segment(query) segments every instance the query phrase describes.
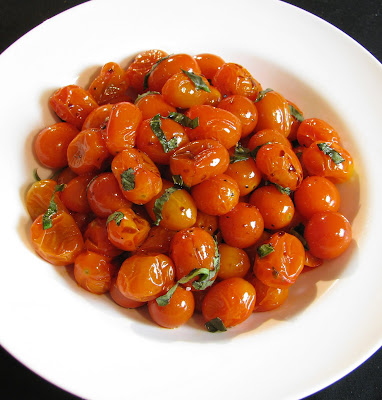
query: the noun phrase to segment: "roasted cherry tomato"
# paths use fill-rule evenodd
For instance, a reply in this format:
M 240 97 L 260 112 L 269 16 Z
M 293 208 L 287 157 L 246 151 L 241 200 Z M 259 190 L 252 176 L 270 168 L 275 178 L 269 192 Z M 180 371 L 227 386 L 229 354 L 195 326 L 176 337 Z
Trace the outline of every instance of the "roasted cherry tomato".
M 37 254 L 45 260 L 54 265 L 61 266 L 72 264 L 76 258 L 81 253 L 84 244 L 81 232 L 71 215 L 66 212 L 57 212 L 51 216 L 52 227 L 47 229 L 43 229 L 43 214 L 35 219 L 31 227 L 31 236 L 32 244 Z
M 297 131 L 297 139 L 300 145 L 305 147 L 309 147 L 313 143 L 317 141 L 332 142 L 339 143 L 340 139 L 338 132 L 330 125 L 326 121 L 316 118 L 312 118 L 310 119 L 306 119 L 302 121 Z
M 271 143 L 278 143 L 283 145 L 289 148 L 292 148 L 290 141 L 283 135 L 278 131 L 274 129 L 264 129 L 255 133 L 250 139 L 247 146 L 251 151 L 260 148 L 260 146 Z
M 197 215 L 196 221 L 194 225 L 196 227 L 198 227 L 204 230 L 211 235 L 214 235 L 218 228 L 218 218 L 217 216 L 213 216 L 202 212 L 202 211 L 198 210 Z
M 235 180 L 229 176 L 224 174 L 218 174 L 192 187 L 191 193 L 198 209 L 207 214 L 212 215 L 223 215 L 230 211 L 236 206 L 239 201 L 240 192 L 239 187 Z
M 148 235 L 146 239 L 139 247 L 136 252 L 136 254 L 142 253 L 149 254 L 168 254 L 170 246 L 171 241 L 176 232 L 176 231 L 169 230 L 160 226 L 153 226 L 150 230 Z
M 291 113 L 291 127 L 290 132 L 288 136 L 288 140 L 291 142 L 297 139 L 297 131 L 301 123 L 301 119 L 303 119 L 303 114 L 301 110 L 297 105 L 292 102 L 288 100 L 287 100 Z M 297 119 L 295 115 L 294 116 L 291 110 L 292 106 L 294 108 L 295 112 L 299 113 L 301 117 L 300 119 Z
M 167 103 L 166 102 L 161 94 L 156 92 L 147 92 L 137 97 L 135 104 L 139 109 L 141 111 L 143 120 L 149 119 L 153 117 L 159 113 L 162 117 L 166 117 L 172 112 L 176 112 L 176 108 Z
M 224 173 L 229 164 L 229 154 L 226 148 L 219 142 L 215 140 L 205 139 L 191 142 L 181 148 L 176 149 L 170 160 L 170 167 L 172 175 L 180 175 L 182 178 L 185 185 L 190 187 L 199 183 L 207 179 L 212 176 L 219 174 Z
M 85 213 L 89 213 L 91 210 L 87 198 L 87 188 L 89 184 L 94 177 L 94 174 L 87 174 L 73 178 L 64 188 L 61 194 L 61 199 L 65 206 L 70 210 L 76 212 Z
M 174 285 L 174 266 L 172 260 L 164 254 L 152 255 L 141 255 L 134 255 L 124 261 L 118 273 L 117 282 L 117 287 L 122 294 L 132 300 L 143 302 L 152 300 L 166 293 Z
M 130 299 L 123 295 L 119 289 L 118 288 L 116 281 L 116 279 L 113 279 L 110 289 L 110 295 L 114 302 L 120 306 L 126 308 L 131 308 L 131 309 L 140 307 L 146 304 L 145 302 L 141 302 Z
M 164 306 L 160 306 L 155 300 L 151 300 L 148 304 L 148 310 L 151 317 L 157 324 L 165 328 L 176 328 L 186 323 L 192 317 L 195 307 L 195 303 L 193 293 L 179 286 L 178 286 L 172 296 L 168 304 Z
M 112 214 L 115 218 L 110 219 L 107 225 L 108 238 L 113 245 L 120 249 L 127 251 L 134 251 L 144 242 L 150 230 L 150 225 L 145 219 L 139 216 L 130 208 L 124 207 Z
M 68 167 L 62 170 L 59 173 L 57 177 L 57 184 L 65 184 L 69 183 L 72 179 L 78 176 L 77 174 Z
M 99 106 L 94 99 L 89 93 L 89 92 L 76 85 L 70 85 L 59 89 L 50 97 L 49 103 L 60 119 L 73 125 L 78 129 L 81 129 L 84 121 L 91 112 Z
M 150 158 L 143 152 L 137 149 L 132 148 L 123 151 L 116 156 L 114 158 L 112 162 L 112 171 L 119 184 L 123 194 L 128 200 L 136 204 L 144 204 L 148 202 L 162 190 L 162 180 L 158 169 Z
M 250 268 L 250 261 L 248 256 L 244 250 L 223 243 L 218 246 L 220 257 L 220 267 L 218 273 L 218 278 L 222 279 L 226 279 L 236 277 L 244 278 Z
M 256 292 L 254 287 L 247 281 L 242 278 L 236 277 L 226 279 L 218 283 L 211 288 L 203 299 L 202 308 L 203 317 L 208 322 L 216 318 L 220 318 L 226 328 L 235 326 L 243 322 L 252 314 L 256 300 Z
M 83 130 L 95 128 L 96 129 L 100 129 L 104 133 L 107 126 L 107 123 L 109 119 L 111 111 L 113 107 L 113 104 L 106 104 L 101 106 L 100 106 L 95 109 L 88 115 L 83 124 L 82 129 Z
M 271 251 L 267 253 L 260 252 L 262 247 L 258 248 L 258 253 L 255 260 L 253 271 L 256 277 L 267 286 L 281 288 L 288 287 L 295 283 L 304 266 L 305 252 L 303 245 L 296 237 L 285 232 L 277 232 L 270 237 L 266 244 L 270 247 Z
M 214 54 L 208 53 L 203 53 L 195 56 L 194 55 L 194 59 L 197 61 L 199 68 L 200 66 L 201 74 L 204 75 L 207 79 L 211 80 L 218 70 L 225 62 L 221 57 Z
M 54 124 L 42 130 L 37 136 L 34 145 L 36 155 L 41 164 L 49 168 L 62 168 L 68 166 L 67 153 L 67 149 L 72 140 L 76 137 L 79 131 L 76 127 L 66 122 Z
M 261 172 L 259 171 L 253 158 L 248 158 L 248 159 L 241 161 L 234 162 L 229 164 L 228 168 L 224 173 L 229 176 L 235 180 L 239 187 L 240 192 L 240 196 L 244 196 L 250 193 L 260 184 L 262 176 Z
M 324 259 L 331 259 L 340 256 L 349 246 L 352 239 L 352 231 L 350 223 L 341 213 L 326 211 L 313 214 L 305 228 L 304 236 L 308 244 L 310 253 L 314 256 Z

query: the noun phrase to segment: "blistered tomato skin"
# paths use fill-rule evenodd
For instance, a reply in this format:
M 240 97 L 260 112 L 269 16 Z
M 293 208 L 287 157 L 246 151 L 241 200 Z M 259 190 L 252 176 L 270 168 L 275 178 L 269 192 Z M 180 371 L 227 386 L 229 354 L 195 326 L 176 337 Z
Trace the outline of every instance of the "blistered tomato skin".
M 306 119 L 302 121 L 297 131 L 297 139 L 300 145 L 305 147 L 309 147 L 313 143 L 317 141 L 335 142 L 339 144 L 340 138 L 338 132 L 330 125 L 326 121 L 316 118 L 312 118 L 310 119 Z
M 253 269 L 255 276 L 263 283 L 268 286 L 281 288 L 288 287 L 295 283 L 304 266 L 305 255 L 305 251 L 301 241 L 294 236 L 284 232 L 277 232 L 271 236 L 269 240 L 265 243 L 272 246 L 273 251 L 266 255 L 261 257 L 258 253 L 256 257 Z
M 54 265 L 63 266 L 72 264 L 76 258 L 82 251 L 84 244 L 81 232 L 71 215 L 66 212 L 58 212 L 52 216 L 52 227 L 44 230 L 42 220 L 43 215 L 41 215 L 32 223 L 31 230 L 31 236 L 32 244 L 37 254 L 45 260 Z
M 254 287 L 247 281 L 241 278 L 235 277 L 221 281 L 211 288 L 203 299 L 202 308 L 202 313 L 206 322 L 216 318 L 220 318 L 226 328 L 235 326 L 243 322 L 252 314 L 256 300 L 256 292 Z
M 78 129 L 81 129 L 84 121 L 91 112 L 99 106 L 94 99 L 89 93 L 89 92 L 76 85 L 70 85 L 59 89 L 51 96 L 49 103 L 60 119 L 73 125 Z
M 132 256 L 124 261 L 119 271 L 117 279 L 117 286 L 120 292 L 126 297 L 132 300 L 140 302 L 144 302 L 152 300 L 166 293 L 174 285 L 174 265 L 171 259 L 165 255 L 161 254 L 155 255 L 141 255 Z
M 163 327 L 169 329 L 176 328 L 186 323 L 190 319 L 194 312 L 195 304 L 193 293 L 181 287 L 177 287 L 169 302 L 166 306 L 159 306 L 155 300 L 151 300 L 148 304 L 148 310 L 150 315 L 154 322 Z
M 172 239 L 176 232 L 177 231 L 172 231 L 167 229 L 160 226 L 153 226 L 150 230 L 148 235 L 145 241 L 139 247 L 136 252 L 136 254 L 142 253 L 145 254 L 169 254 L 170 244 Z
M 308 244 L 310 253 L 316 257 L 324 259 L 332 259 L 341 255 L 350 245 L 352 238 L 352 230 L 349 221 L 341 214 L 337 212 L 331 212 L 327 211 L 319 213 L 313 215 L 305 227 L 304 236 Z
M 76 127 L 66 122 L 54 124 L 42 130 L 37 136 L 34 145 L 36 155 L 41 164 L 49 168 L 62 168 L 68 166 L 67 153 L 67 149 L 70 143 L 77 135 L 79 131 Z
M 242 130 L 242 126 L 239 118 L 227 110 L 217 108 L 208 105 L 192 106 L 186 113 L 187 116 L 192 119 L 198 118 L 199 123 L 195 129 L 187 128 L 186 129 L 187 134 L 191 141 L 205 139 L 211 139 L 219 141 L 224 147 L 228 149 L 236 145 L 241 136 Z

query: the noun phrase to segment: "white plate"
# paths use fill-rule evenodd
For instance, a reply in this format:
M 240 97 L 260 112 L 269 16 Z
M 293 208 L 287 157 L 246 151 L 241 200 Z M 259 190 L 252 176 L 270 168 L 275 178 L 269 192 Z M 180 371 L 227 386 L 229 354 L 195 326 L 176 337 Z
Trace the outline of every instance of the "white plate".
M 219 398 L 291 399 L 308 395 L 334 382 L 363 362 L 382 345 L 380 231 L 381 224 L 379 173 L 382 146 L 380 117 L 382 100 L 382 67 L 373 57 L 354 41 L 327 23 L 297 8 L 275 0 L 260 1 L 230 0 L 181 2 L 175 0 L 135 2 L 115 1 L 91 1 L 48 20 L 15 43 L 0 56 L 0 108 L 2 112 L 2 227 L 0 235 L 2 249 L 0 305 L 1 343 L 7 350 L 28 367 L 48 380 L 70 392 L 90 399 L 145 399 L 170 400 L 181 396 L 183 400 Z M 287 304 L 272 313 L 255 314 L 242 325 L 223 334 L 210 334 L 201 328 L 197 319 L 177 330 L 164 330 L 151 323 L 144 312 L 120 309 L 105 296 L 92 295 L 77 287 L 64 268 L 56 268 L 44 262 L 34 254 L 29 241 L 30 222 L 23 204 L 25 192 L 32 179 L 32 170 L 37 164 L 32 155 L 33 137 L 41 129 L 55 120 L 46 102 L 57 87 L 73 83 L 86 85 L 100 66 L 109 61 L 117 61 L 125 67 L 138 51 L 157 47 L 171 53 L 186 52 L 193 54 L 211 52 L 246 66 L 263 85 L 279 91 L 302 108 L 306 117 L 324 118 L 340 131 L 344 145 L 354 156 L 356 168 L 354 179 L 341 187 L 343 198 L 342 210 L 352 221 L 354 237 L 351 247 L 343 257 L 303 276 L 292 290 Z

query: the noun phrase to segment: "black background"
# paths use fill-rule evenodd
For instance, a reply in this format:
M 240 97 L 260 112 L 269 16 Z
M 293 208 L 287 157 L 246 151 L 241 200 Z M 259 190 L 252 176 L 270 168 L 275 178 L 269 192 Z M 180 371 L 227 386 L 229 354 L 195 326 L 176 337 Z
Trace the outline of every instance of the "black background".
M 382 0 L 294 0 L 286 2 L 306 10 L 322 18 L 342 30 L 361 44 L 381 62 L 382 58 Z M 2 0 L 0 8 L 0 52 L 4 51 L 11 44 L 28 31 L 45 20 L 67 9 L 84 2 L 77 0 L 58 0 L 54 1 L 32 0 Z M 47 382 L 27 369 L 0 347 L 0 389 L 2 394 L 7 393 L 4 398 L 9 399 L 43 399 L 74 400 L 79 398 L 68 393 Z M 340 399 L 373 400 L 382 399 L 382 350 L 379 351 L 349 375 L 327 388 L 305 399 L 307 400 L 335 400 Z

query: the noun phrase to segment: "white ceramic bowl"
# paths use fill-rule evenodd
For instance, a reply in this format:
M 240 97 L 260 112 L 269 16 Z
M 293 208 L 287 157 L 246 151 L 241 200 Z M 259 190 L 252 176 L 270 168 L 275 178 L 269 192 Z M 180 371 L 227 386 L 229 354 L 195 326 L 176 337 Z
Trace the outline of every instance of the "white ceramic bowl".
M 3 211 L 0 241 L 2 249 L 0 305 L 1 344 L 25 365 L 48 380 L 70 392 L 90 399 L 146 399 L 154 397 L 158 400 L 184 399 L 234 398 L 285 399 L 306 396 L 330 384 L 355 368 L 382 345 L 382 304 L 379 227 L 381 222 L 379 176 L 381 145 L 380 108 L 382 102 L 382 66 L 357 43 L 329 24 L 297 8 L 275 0 L 200 1 L 189 3 L 172 0 L 136 2 L 96 0 L 82 5 L 48 20 L 15 43 L 0 56 L 3 168 L 1 206 Z M 205 331 L 197 317 L 187 325 L 176 330 L 161 329 L 152 323 L 145 312 L 121 309 L 106 296 L 95 296 L 79 288 L 64 268 L 50 266 L 34 254 L 29 239 L 30 222 L 23 201 L 37 163 L 32 154 L 33 138 L 40 129 L 56 121 L 46 102 L 56 88 L 73 83 L 86 86 L 102 64 L 114 60 L 125 67 L 138 51 L 159 47 L 169 53 L 186 52 L 192 54 L 211 52 L 243 65 L 266 87 L 273 87 L 301 107 L 305 116 L 325 119 L 339 131 L 344 145 L 354 156 L 356 172 L 351 182 L 341 185 L 342 203 L 341 210 L 352 222 L 354 238 L 350 248 L 343 256 L 301 277 L 291 292 L 287 303 L 276 311 L 253 315 L 245 323 L 222 334 L 211 334 Z

